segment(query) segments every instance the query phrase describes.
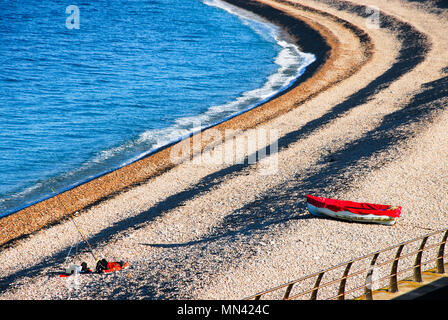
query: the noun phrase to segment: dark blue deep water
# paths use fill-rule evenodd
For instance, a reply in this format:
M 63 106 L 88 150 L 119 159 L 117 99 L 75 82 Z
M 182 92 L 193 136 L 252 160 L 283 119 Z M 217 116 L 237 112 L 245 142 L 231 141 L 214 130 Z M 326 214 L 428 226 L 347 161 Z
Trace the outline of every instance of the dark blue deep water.
M 143 153 L 183 135 L 199 125 L 204 126 L 249 107 L 287 86 L 312 59 L 312 55 L 303 54 L 283 36 L 278 28 L 214 0 L 206 3 L 200 0 L 96 1 L 73 2 L 79 9 L 79 29 L 69 29 L 66 23 L 68 2 L 57 0 L 0 0 L 0 215 L 51 193 L 51 187 L 60 189 L 133 160 Z

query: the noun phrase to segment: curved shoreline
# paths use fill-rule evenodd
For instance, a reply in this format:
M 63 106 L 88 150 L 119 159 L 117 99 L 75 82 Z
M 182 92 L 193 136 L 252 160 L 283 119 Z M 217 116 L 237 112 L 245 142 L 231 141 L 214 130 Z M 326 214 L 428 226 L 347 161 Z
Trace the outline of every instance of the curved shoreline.
M 239 299 L 394 244 L 417 237 L 447 225 L 448 196 L 440 192 L 448 186 L 448 141 L 445 134 L 448 121 L 448 72 L 446 66 L 448 47 L 448 10 L 441 14 L 401 0 L 377 0 L 381 13 L 381 28 L 373 29 L 366 26 L 366 0 L 300 0 L 301 4 L 331 15 L 327 17 L 293 7 L 299 0 L 285 2 L 259 0 L 322 27 L 318 30 L 333 32 L 336 45 L 330 53 L 338 59 L 326 61 L 332 66 L 317 85 L 322 87 L 344 75 L 340 70 L 361 68 L 350 77 L 313 96 L 297 108 L 258 125 L 259 130 L 278 129 L 277 173 L 269 175 L 260 174 L 261 162 L 248 163 L 249 151 L 243 164 L 198 165 L 191 161 L 185 161 L 167 172 L 95 206 L 74 217 L 96 254 L 115 261 L 126 260 L 132 267 L 112 276 L 93 275 L 80 278 L 83 290 L 67 290 L 68 282 L 54 275 L 69 262 L 95 264 L 71 221 L 65 221 L 14 243 L 0 251 L 0 299 Z M 312 217 L 306 209 L 306 193 L 350 200 L 403 205 L 402 215 L 396 226 L 369 225 Z M 358 53 L 366 52 L 358 38 L 331 14 L 366 31 L 375 47 L 370 59 Z M 293 89 L 289 93 L 289 104 L 294 105 L 300 93 Z M 317 299 L 326 299 L 325 292 L 321 292 Z M 350 288 L 358 283 L 346 283 Z
M 212 127 L 223 132 L 227 129 L 247 130 L 289 111 L 332 85 L 356 72 L 362 64 L 349 68 L 344 75 L 327 81 L 325 73 L 331 69 L 331 65 L 338 57 L 339 44 L 330 31 L 326 30 L 315 21 L 302 17 L 302 20 L 287 14 L 281 10 L 282 3 L 278 4 L 279 8 L 274 8 L 264 3 L 254 1 L 228 0 L 228 2 L 253 12 L 284 28 L 304 51 L 316 53 L 316 60 L 294 84 L 265 103 L 227 120 Z M 171 147 L 177 143 L 192 140 L 193 135 L 189 135 L 186 139 L 174 142 L 152 152 L 143 158 L 118 169 L 107 173 L 34 204 L 0 219 L 0 246 L 5 245 L 43 228 L 57 223 L 67 217 L 59 201 L 63 202 L 69 209 L 70 213 L 82 211 L 161 174 L 177 165 L 170 162 Z M 347 22 L 338 21 L 352 30 L 364 45 L 366 59 L 369 59 L 373 48 L 367 35 L 363 31 Z M 304 6 L 299 6 L 305 11 L 311 9 Z M 294 104 L 284 100 L 290 100 L 293 95 Z M 206 127 L 202 132 L 210 128 Z
M 157 134 L 163 141 L 155 144 L 150 148 L 132 157 L 110 165 L 105 169 L 85 177 L 81 174 L 79 179 L 73 180 L 69 183 L 59 183 L 59 187 L 54 188 L 57 192 L 51 192 L 48 183 L 46 187 L 35 187 L 40 190 L 47 189 L 49 190 L 45 193 L 28 201 L 0 212 L 0 218 L 8 216 L 28 207 L 69 190 L 140 160 L 162 150 L 167 146 L 178 143 L 199 132 L 199 130 L 182 130 L 185 122 L 197 121 L 204 125 L 201 131 L 211 128 L 218 124 L 259 106 L 281 94 L 297 82 L 308 66 L 314 62 L 314 55 L 300 51 L 295 43 L 283 29 L 263 18 L 243 9 L 224 2 L 220 0 L 203 0 L 204 5 L 215 7 L 248 22 L 243 22 L 256 33 L 264 32 L 266 37 L 276 42 L 281 49 L 274 58 L 272 63 L 278 66 L 277 70 L 268 76 L 263 84 L 258 88 L 250 89 L 234 99 L 221 104 L 212 105 L 205 111 L 194 116 L 185 116 L 176 119 L 174 124 L 160 130 L 166 132 L 162 135 Z M 117 149 L 127 149 L 127 145 L 134 143 L 127 141 L 117 147 L 106 149 L 100 152 L 113 152 Z M 148 129 L 132 140 L 145 140 L 144 136 L 153 131 L 153 129 Z M 257 26 L 260 22 L 268 30 L 259 30 Z M 271 77 L 280 78 L 281 87 L 277 89 L 280 85 L 278 81 L 271 81 Z M 293 74 L 290 66 L 299 64 Z M 81 168 L 75 169 L 66 173 L 70 175 Z M 164 134 L 173 138 L 164 139 Z M 18 193 L 26 194 L 26 190 Z M 177 135 L 170 134 L 173 130 Z

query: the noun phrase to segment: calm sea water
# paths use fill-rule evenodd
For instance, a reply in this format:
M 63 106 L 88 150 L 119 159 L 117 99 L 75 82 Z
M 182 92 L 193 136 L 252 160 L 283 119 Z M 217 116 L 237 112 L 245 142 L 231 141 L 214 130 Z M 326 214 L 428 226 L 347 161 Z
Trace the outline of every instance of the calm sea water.
M 250 14 L 218 1 L 183 0 L 111 1 L 78 2 L 79 14 L 79 29 L 69 29 L 66 24 L 68 3 L 64 1 L 17 0 L 0 0 L 0 215 L 50 194 L 52 186 L 58 190 L 129 162 L 154 148 L 162 145 L 200 126 L 205 126 L 252 106 L 289 85 L 315 57 L 310 54 L 301 53 L 281 33 L 279 29 Z

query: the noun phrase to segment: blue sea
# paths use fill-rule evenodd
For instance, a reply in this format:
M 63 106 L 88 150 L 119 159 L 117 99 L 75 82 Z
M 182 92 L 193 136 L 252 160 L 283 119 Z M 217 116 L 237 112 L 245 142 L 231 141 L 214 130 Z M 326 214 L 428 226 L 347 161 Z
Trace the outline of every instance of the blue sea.
M 61 190 L 136 160 L 151 151 L 190 132 L 217 122 L 256 105 L 291 85 L 314 59 L 314 54 L 300 52 L 281 29 L 250 13 L 217 0 L 80 1 L 73 2 L 77 10 L 69 10 L 70 3 L 60 0 L 0 0 L 0 216 L 52 194 L 51 188 Z

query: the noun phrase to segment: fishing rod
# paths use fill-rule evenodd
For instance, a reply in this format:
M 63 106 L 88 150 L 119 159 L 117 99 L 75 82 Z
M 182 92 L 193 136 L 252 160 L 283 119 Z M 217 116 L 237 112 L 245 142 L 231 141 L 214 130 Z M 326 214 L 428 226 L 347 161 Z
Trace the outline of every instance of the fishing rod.
M 87 239 L 79 227 L 76 223 L 74 219 L 73 213 L 70 213 L 70 212 L 61 200 L 56 196 L 56 197 L 61 205 L 62 205 L 66 213 L 71 219 L 77 230 L 80 234 L 84 241 L 87 245 L 95 261 L 98 261 L 95 255 L 91 246 L 87 240 Z M 56 194 L 54 188 L 51 188 L 52 191 Z

